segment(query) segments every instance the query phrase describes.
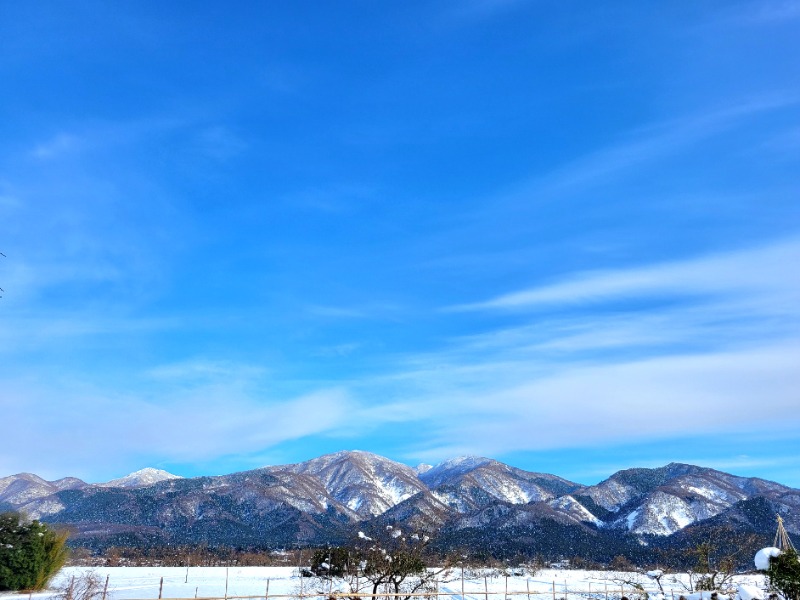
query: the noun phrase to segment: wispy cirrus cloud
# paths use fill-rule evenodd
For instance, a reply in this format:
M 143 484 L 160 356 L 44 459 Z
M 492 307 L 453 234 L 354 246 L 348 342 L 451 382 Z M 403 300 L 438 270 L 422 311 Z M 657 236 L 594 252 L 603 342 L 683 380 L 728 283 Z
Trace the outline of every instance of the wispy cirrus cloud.
M 721 431 L 739 432 L 748 439 L 769 435 L 789 435 L 800 423 L 800 410 L 794 390 L 800 383 L 795 365 L 800 353 L 800 283 L 792 270 L 800 258 L 800 241 L 790 239 L 765 246 L 689 258 L 685 260 L 580 274 L 551 283 L 448 310 L 453 314 L 503 316 L 502 324 L 468 336 L 460 336 L 440 351 L 412 356 L 393 375 L 393 384 L 407 392 L 394 413 L 383 407 L 386 416 L 424 414 L 435 423 L 410 457 L 430 461 L 458 454 L 501 455 L 516 452 L 631 444 L 707 435 L 711 440 Z
M 187 381 L 224 380 L 228 381 L 235 380 L 248 380 L 263 376 L 267 370 L 262 366 L 236 363 L 229 361 L 199 358 L 158 366 L 150 369 L 144 374 L 148 377 L 162 381 Z
M 484 310 L 522 310 L 557 304 L 574 305 L 600 302 L 617 299 L 675 296 L 703 296 L 725 294 L 768 297 L 772 306 L 790 308 L 789 303 L 800 298 L 800 283 L 792 272 L 792 265 L 800 263 L 800 241 L 791 240 L 766 247 L 725 253 L 680 261 L 639 267 L 581 273 L 557 282 L 501 295 L 484 301 L 451 307 L 447 310 L 465 311 Z
M 800 340 L 735 352 L 690 353 L 639 360 L 617 360 L 602 364 L 571 363 L 550 374 L 525 373 L 525 363 L 499 365 L 494 369 L 485 368 L 481 384 L 464 382 L 460 391 L 449 394 L 446 406 L 429 393 L 417 403 L 419 411 L 424 407 L 437 423 L 411 456 L 424 461 L 462 454 L 499 455 L 516 452 L 631 444 L 706 435 L 709 445 L 721 433 L 747 436 L 767 433 L 779 437 L 789 435 L 800 425 L 800 411 L 794 391 L 800 383 L 800 376 L 794 366 L 800 351 Z
M 759 25 L 779 23 L 800 19 L 800 3 L 796 0 L 770 0 L 750 5 L 746 5 L 744 9 L 737 10 L 734 14 L 733 20 L 737 23 L 743 23 L 753 25 Z
M 521 198 L 559 196 L 612 180 L 631 171 L 670 156 L 687 147 L 730 130 L 750 119 L 779 110 L 797 105 L 800 99 L 794 92 L 777 92 L 748 99 L 719 108 L 653 123 L 628 133 L 626 137 L 546 173 L 519 184 L 507 194 L 504 200 L 512 202 Z
M 44 160 L 56 158 L 76 151 L 80 149 L 82 142 L 78 136 L 72 134 L 60 133 L 52 138 L 36 145 L 31 153 L 34 158 Z
M 17 208 L 21 205 L 20 200 L 16 197 L 11 195 L 0 193 L 0 209 L 8 210 L 12 210 Z
M 361 308 L 340 306 L 314 305 L 310 305 L 305 309 L 310 315 L 318 317 L 336 319 L 362 319 L 370 317 L 370 313 L 366 310 Z
M 3 407 L 6 422 L 15 424 L 4 431 L 4 443 L 10 447 L 23 446 L 38 432 L 48 432 L 37 438 L 38 456 L 17 463 L 11 454 L 0 457 L 0 473 L 12 473 L 28 469 L 44 476 L 57 477 L 66 474 L 104 473 L 110 478 L 155 462 L 187 463 L 211 461 L 222 456 L 247 456 L 287 442 L 314 435 L 323 435 L 346 425 L 352 417 L 355 405 L 345 390 L 321 389 L 312 393 L 279 400 L 269 399 L 245 390 L 236 382 L 217 381 L 193 384 L 184 389 L 167 388 L 154 392 L 127 393 L 102 389 L 75 381 L 38 382 L 5 380 L 3 397 L 15 399 Z M 36 408 L 56 393 L 61 401 L 45 413 Z

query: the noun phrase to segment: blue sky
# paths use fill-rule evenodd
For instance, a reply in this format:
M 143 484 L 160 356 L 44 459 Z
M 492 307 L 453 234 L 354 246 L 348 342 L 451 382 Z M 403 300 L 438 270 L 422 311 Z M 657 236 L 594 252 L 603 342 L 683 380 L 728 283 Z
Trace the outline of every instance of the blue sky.
M 51 478 L 72 475 L 99 482 L 151 465 L 183 475 L 215 474 L 304 460 L 340 449 L 364 449 L 413 465 L 473 453 L 590 484 L 622 468 L 684 462 L 800 485 L 800 2 L 526 2 L 518 0 L 445 0 L 437 2 L 3 2 L 0 7 L 0 252 L 0 409 L 3 415 L 0 476 L 25 471 Z

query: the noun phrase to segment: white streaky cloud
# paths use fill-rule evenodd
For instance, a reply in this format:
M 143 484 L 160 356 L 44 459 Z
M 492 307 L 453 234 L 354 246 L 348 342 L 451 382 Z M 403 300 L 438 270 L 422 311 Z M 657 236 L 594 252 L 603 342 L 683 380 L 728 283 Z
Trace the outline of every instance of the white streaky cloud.
M 11 258 L 2 266 L 9 291 L 6 306 L 17 306 L 31 314 L 57 297 L 71 297 L 85 290 L 96 301 L 113 297 L 114 308 L 134 305 L 164 285 L 166 274 L 170 272 L 171 249 L 165 231 L 177 234 L 182 231 L 181 219 L 175 219 L 169 198 L 144 179 L 130 175 L 130 181 L 118 182 L 106 181 L 99 175 L 86 172 L 97 166 L 75 165 L 66 178 L 57 170 L 43 169 L 35 174 L 28 173 L 24 183 L 12 186 L 12 193 L 21 199 L 21 206 L 9 215 L 7 226 L 8 236 L 4 242 Z M 127 201 L 134 194 L 138 197 L 136 202 Z M 56 309 L 67 308 L 62 303 Z
M 0 406 L 9 423 L 16 425 L 4 431 L 4 445 L 9 448 L 26 446 L 37 432 L 47 432 L 37 438 L 37 453 L 14 460 L 13 454 L 2 456 L 5 472 L 32 471 L 53 476 L 83 475 L 85 470 L 117 472 L 121 464 L 139 465 L 157 462 L 191 462 L 256 453 L 284 442 L 326 433 L 344 426 L 350 422 L 357 407 L 346 391 L 339 389 L 322 390 L 293 398 L 280 400 L 261 400 L 257 394 L 243 390 L 239 383 L 203 385 L 180 391 L 162 392 L 156 395 L 110 393 L 75 382 L 53 383 L 48 386 L 30 380 L 4 381 L 4 394 Z M 48 400 L 59 396 L 57 406 Z M 42 406 L 50 406 L 46 412 L 37 409 Z
M 359 342 L 350 342 L 348 343 L 344 343 L 322 347 L 312 352 L 312 355 L 323 357 L 342 357 L 351 356 L 363 347 L 363 344 Z
M 35 316 L 21 315 L 14 311 L 10 311 L 7 315 L 0 316 L 0 355 L 18 357 L 21 351 L 34 351 L 73 348 L 91 343 L 101 337 L 108 338 L 113 336 L 115 346 L 124 345 L 130 336 L 139 336 L 153 333 L 186 328 L 187 320 L 174 317 L 140 318 L 121 315 L 98 316 L 84 312 L 70 315 L 66 314 L 45 316 Z
M 793 0 L 771 0 L 757 3 L 751 7 L 747 7 L 749 11 L 743 19 L 746 22 L 753 24 L 761 24 L 780 23 L 800 19 L 800 2 Z
M 215 126 L 203 129 L 196 137 L 196 146 L 198 151 L 207 156 L 216 160 L 224 162 L 237 156 L 245 152 L 249 145 L 239 136 L 226 127 L 222 126 Z
M 395 395 L 394 411 L 383 406 L 386 419 L 423 413 L 433 423 L 427 440 L 409 457 L 427 460 L 461 454 L 498 455 L 515 451 L 586 447 L 719 435 L 721 431 L 745 432 L 750 440 L 800 427 L 800 406 L 796 392 L 800 376 L 795 366 L 800 356 L 800 282 L 792 270 L 800 261 L 800 241 L 793 238 L 770 246 L 629 269 L 580 275 L 511 296 L 501 296 L 469 309 L 514 315 L 517 325 L 454 338 L 445 350 L 411 357 L 382 384 L 404 391 Z M 655 302 L 645 310 L 620 308 L 619 301 L 652 298 Z
M 800 240 L 790 240 L 767 247 L 724 253 L 681 261 L 613 270 L 595 271 L 578 274 L 558 282 L 506 294 L 481 302 L 452 307 L 448 310 L 466 311 L 475 310 L 506 310 L 525 309 L 557 304 L 582 304 L 624 298 L 707 295 L 730 293 L 767 294 L 776 302 L 794 302 L 800 298 L 800 279 L 794 274 L 794 265 L 800 264 Z
M 329 319 L 356 320 L 361 319 L 363 320 L 385 318 L 390 318 L 400 311 L 402 307 L 396 304 L 384 303 L 371 303 L 358 306 L 339 306 L 311 304 L 305 307 L 305 312 L 311 316 Z
M 329 306 L 315 305 L 307 306 L 307 311 L 310 315 L 320 317 L 338 319 L 363 319 L 369 316 L 365 310 L 357 308 Z
M 565 316 L 551 316 L 516 326 L 452 339 L 449 350 L 434 355 L 410 360 L 411 365 L 441 364 L 533 360 L 540 363 L 591 351 L 608 353 L 616 351 L 662 352 L 667 348 L 690 344 L 695 347 L 710 348 L 725 348 L 783 338 L 800 332 L 800 315 L 796 305 L 764 296 L 748 301 L 736 297 L 710 301 L 703 301 L 676 308 L 653 308 L 645 312 L 632 311 L 602 316 L 591 312 Z
M 586 189 L 599 183 L 613 180 L 637 168 L 641 168 L 662 158 L 671 156 L 687 147 L 730 130 L 745 121 L 773 111 L 797 104 L 800 100 L 796 95 L 777 93 L 743 100 L 720 109 L 663 121 L 630 132 L 626 138 L 564 165 L 543 176 L 537 176 L 520 183 L 507 194 L 492 200 L 492 210 L 496 210 L 497 205 L 507 203 L 515 205 L 522 201 L 528 203 L 532 197 L 539 202 Z
M 586 447 L 703 435 L 715 436 L 724 431 L 732 434 L 796 430 L 800 425 L 800 407 L 796 390 L 800 388 L 800 371 L 796 367 L 800 351 L 800 340 L 745 351 L 659 357 L 646 360 L 589 366 L 572 365 L 553 375 L 506 387 L 500 377 L 495 385 L 451 395 L 447 402 L 459 410 L 437 430 L 429 445 L 439 453 L 444 451 L 488 455 L 499 455 L 511 451 Z M 430 407 L 435 401 L 426 397 L 418 405 Z M 418 455 L 429 456 L 427 448 Z
M 21 204 L 20 200 L 16 197 L 12 195 L 0 193 L 0 209 L 5 210 L 13 210 L 19 208 Z
M 50 139 L 36 145 L 31 152 L 31 155 L 37 159 L 43 160 L 57 158 L 80 149 L 82 143 L 80 138 L 74 135 L 65 133 L 59 133 Z
M 25 153 L 37 161 L 56 159 L 78 152 L 107 151 L 117 147 L 135 144 L 161 134 L 185 130 L 203 119 L 195 110 L 183 107 L 180 115 L 165 114 L 161 115 L 150 115 L 124 120 L 111 120 L 93 119 L 80 124 L 76 130 L 70 132 L 60 131 L 51 133 L 49 137 L 36 144 Z
M 145 375 L 156 380 L 171 381 L 200 381 L 213 379 L 218 380 L 237 380 L 255 378 L 263 375 L 268 371 L 262 366 L 234 363 L 230 361 L 224 361 L 199 358 L 181 362 L 158 366 L 147 371 Z
M 6 260 L 4 266 L 4 277 L 7 287 L 14 290 L 14 294 L 9 297 L 9 302 L 18 302 L 23 305 L 52 289 L 71 284 L 98 284 L 123 280 L 124 276 L 120 268 L 107 260 L 101 259 L 93 259 L 78 263 L 60 262 L 54 260 L 40 261 L 23 260 L 12 256 L 12 260 Z

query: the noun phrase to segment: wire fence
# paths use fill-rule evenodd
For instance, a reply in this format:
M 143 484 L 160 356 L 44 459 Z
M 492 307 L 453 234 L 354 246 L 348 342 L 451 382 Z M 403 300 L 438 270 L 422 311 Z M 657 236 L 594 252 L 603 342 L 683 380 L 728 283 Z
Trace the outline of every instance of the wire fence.
M 158 600 L 303 600 L 307 599 L 338 600 L 402 600 L 435 598 L 446 600 L 570 600 L 641 600 L 647 597 L 647 593 L 639 586 L 615 583 L 582 587 L 569 587 L 566 582 L 545 582 L 538 580 L 526 580 L 526 589 L 522 590 L 508 589 L 508 579 L 506 578 L 505 589 L 499 590 L 490 588 L 487 577 L 483 581 L 469 580 L 460 580 L 460 591 L 454 591 L 452 587 L 458 587 L 459 581 L 438 582 L 434 581 L 423 590 L 409 591 L 384 589 L 375 593 L 335 589 L 331 580 L 327 591 L 316 587 L 303 587 L 301 578 L 298 590 L 288 593 L 270 593 L 268 580 L 263 594 L 255 595 L 236 595 L 227 593 L 227 579 L 225 593 L 217 595 L 198 595 L 199 587 L 193 597 L 170 597 L 162 595 L 164 581 L 162 577 L 159 587 Z M 127 598 L 124 600 L 154 600 L 153 596 L 146 598 Z M 671 600 L 677 600 L 680 596 L 673 593 Z M 107 600 L 105 592 L 99 600 Z M 108 577 L 104 588 L 108 590 Z M 668 593 L 666 600 L 670 600 Z
M 65 594 L 58 595 L 57 600 L 179 600 L 430 600 L 570 600 L 653 600 L 653 594 L 662 600 L 715 600 L 716 592 L 693 593 L 674 576 L 669 584 L 655 586 L 636 579 L 570 579 L 560 577 L 552 580 L 518 575 L 511 576 L 493 575 L 458 577 L 458 573 L 440 574 L 424 581 L 405 582 L 406 588 L 397 590 L 387 584 L 376 585 L 366 578 L 335 578 L 301 577 L 298 571 L 294 576 L 262 579 L 257 584 L 245 576 L 244 590 L 238 577 L 225 568 L 224 579 L 213 577 L 219 583 L 213 584 L 207 576 L 200 576 L 200 581 L 189 583 L 189 568 L 184 574 L 163 576 L 143 585 L 142 579 L 137 578 L 135 587 L 129 579 L 116 589 L 109 588 L 110 574 L 100 579 L 95 572 L 92 596 L 70 592 L 80 590 L 81 575 L 73 575 Z M 727 596 L 720 594 L 718 600 L 728 600 Z M 253 593 L 260 586 L 263 593 Z M 209 587 L 215 588 L 211 594 Z
M 437 592 L 387 591 L 375 593 L 336 591 L 331 592 L 317 591 L 307 591 L 295 593 L 260 595 L 223 595 L 180 597 L 158 596 L 158 600 L 267 600 L 290 599 L 296 600 L 313 599 L 341 600 L 372 599 L 395 600 L 405 600 L 411 598 L 427 598 L 465 600 L 488 600 L 493 599 L 510 600 L 516 597 L 521 597 L 527 600 L 568 600 L 568 598 L 589 598 L 597 600 L 620 600 L 624 598 L 637 598 L 644 595 L 641 590 L 625 591 L 617 587 L 617 591 L 600 592 L 578 589 L 560 590 L 555 592 L 534 590 L 528 591 L 471 591 L 466 593 L 441 591 Z M 148 598 L 126 598 L 126 600 L 154 600 L 152 596 Z

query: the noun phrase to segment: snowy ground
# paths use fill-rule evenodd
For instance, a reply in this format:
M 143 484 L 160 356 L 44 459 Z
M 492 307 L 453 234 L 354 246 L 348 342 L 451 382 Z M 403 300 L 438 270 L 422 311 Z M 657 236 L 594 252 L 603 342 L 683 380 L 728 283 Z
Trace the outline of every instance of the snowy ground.
M 51 585 L 54 590 L 84 573 L 91 571 L 103 582 L 109 577 L 108 600 L 157 600 L 163 576 L 162 598 L 225 598 L 227 572 L 227 598 L 242 597 L 272 598 L 307 596 L 318 591 L 323 600 L 329 590 L 327 582 L 321 586 L 310 579 L 298 577 L 297 569 L 290 567 L 196 567 L 185 568 L 146 567 L 70 567 L 62 570 Z M 619 600 L 623 593 L 633 600 L 643 596 L 632 584 L 639 584 L 650 596 L 651 600 L 661 595 L 655 582 L 644 574 L 601 571 L 567 570 L 542 570 L 531 576 L 502 577 L 493 571 L 471 572 L 463 581 L 463 598 L 461 572 L 456 570 L 438 583 L 439 600 L 529 600 Z M 684 595 L 693 600 L 700 600 L 700 594 L 689 595 L 684 584 L 689 580 L 684 576 L 663 575 L 662 580 L 666 600 L 672 600 Z M 735 578 L 735 583 L 748 585 L 751 592 L 764 587 L 764 577 L 759 575 L 742 575 Z M 30 595 L 0 594 L 0 599 L 25 598 L 32 600 L 50 600 L 56 592 L 43 592 Z M 743 600 L 751 600 L 745 593 Z

